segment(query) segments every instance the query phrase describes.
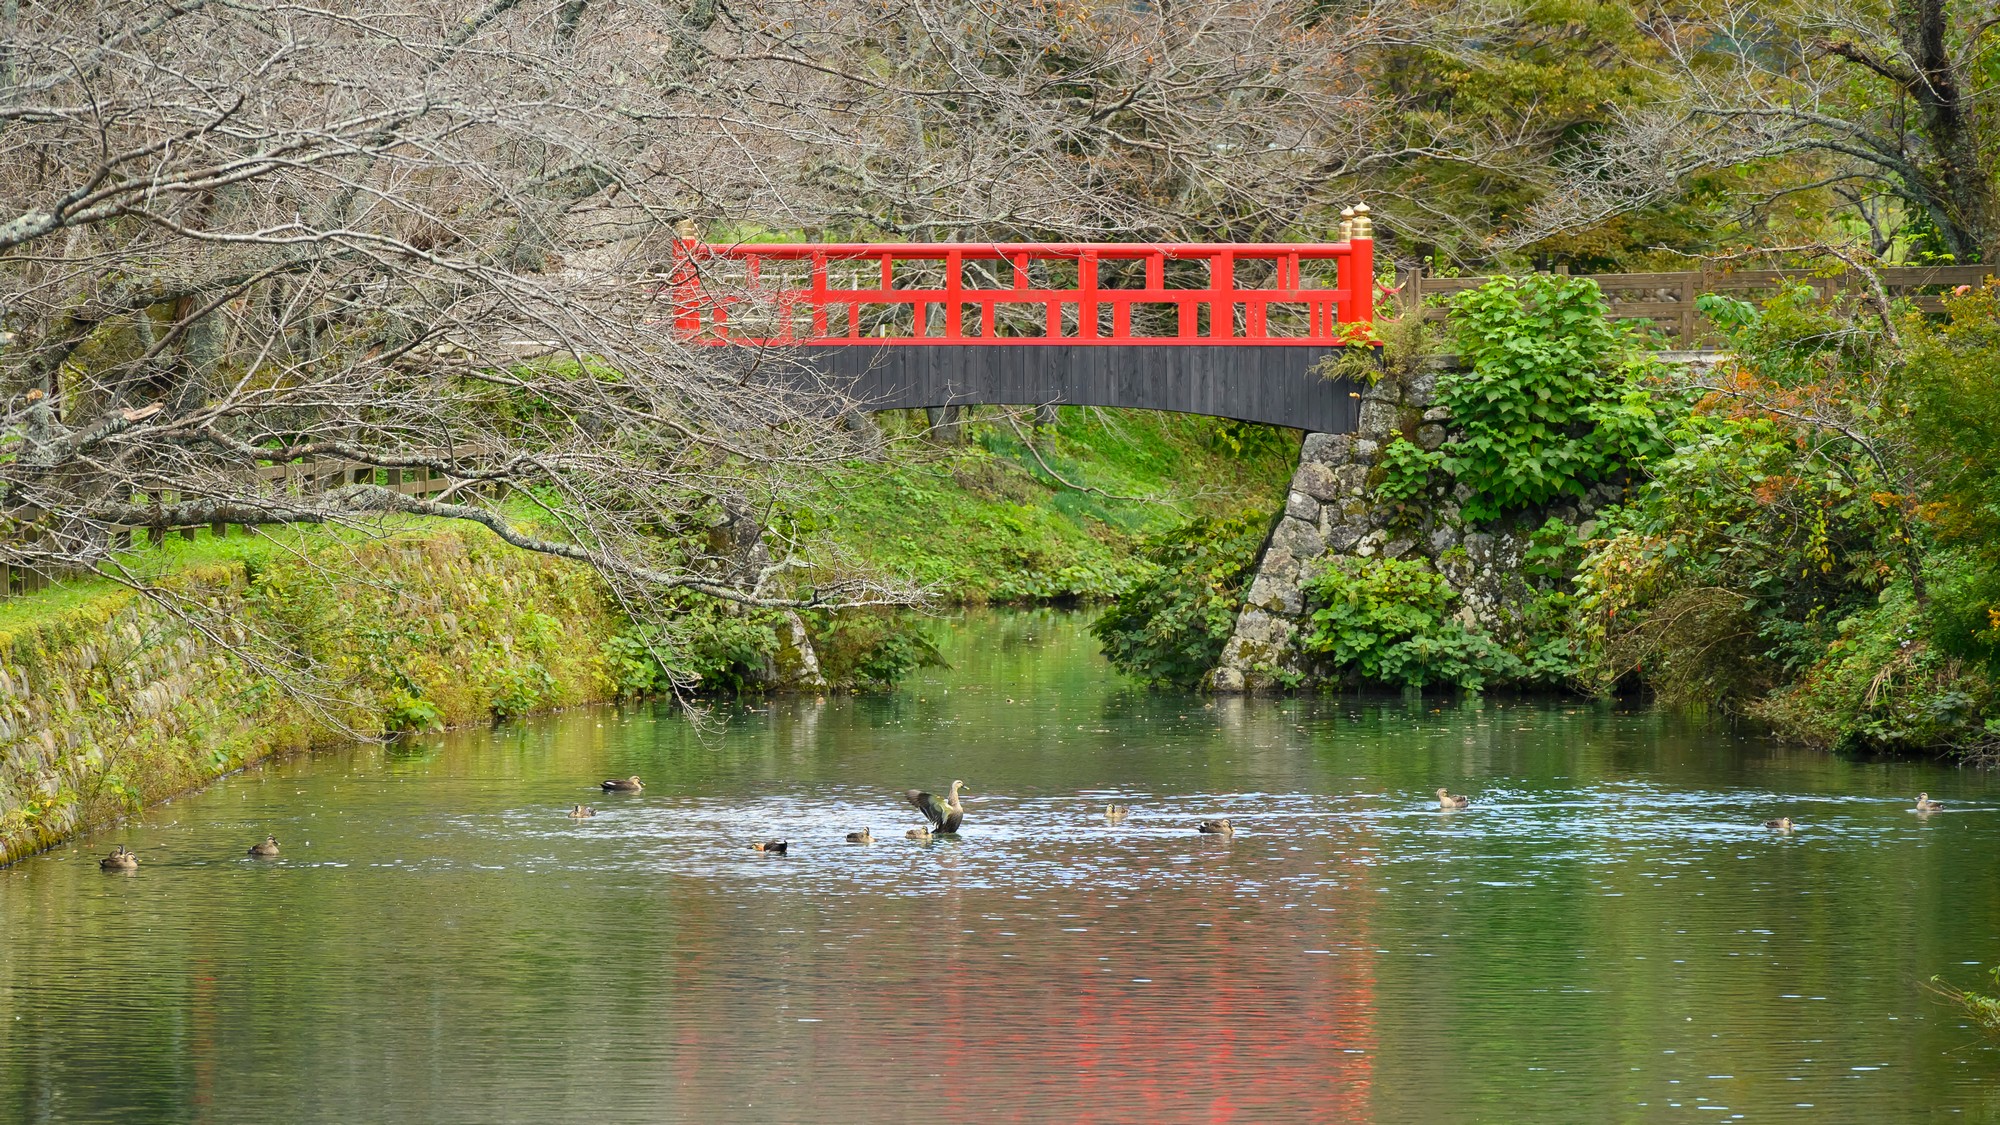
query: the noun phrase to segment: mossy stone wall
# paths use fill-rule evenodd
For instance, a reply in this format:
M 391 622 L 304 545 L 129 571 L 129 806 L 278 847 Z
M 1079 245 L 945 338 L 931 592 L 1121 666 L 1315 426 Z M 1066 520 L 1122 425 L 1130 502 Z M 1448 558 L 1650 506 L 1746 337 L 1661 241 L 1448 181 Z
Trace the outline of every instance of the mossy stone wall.
M 172 580 L 184 614 L 132 592 L 115 593 L 0 637 L 0 864 L 11 861 L 265 757 L 411 725 L 452 724 L 608 699 L 617 691 L 604 656 L 604 643 L 624 623 L 592 574 L 580 566 L 507 549 L 482 536 L 442 533 L 327 548 L 328 554 L 250 570 L 236 563 L 183 571 Z

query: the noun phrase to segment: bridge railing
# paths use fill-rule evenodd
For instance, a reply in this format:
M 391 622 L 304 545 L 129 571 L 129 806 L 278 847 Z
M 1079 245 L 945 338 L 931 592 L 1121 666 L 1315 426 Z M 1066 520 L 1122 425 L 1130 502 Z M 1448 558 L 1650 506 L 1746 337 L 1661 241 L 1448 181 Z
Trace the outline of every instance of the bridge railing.
M 775 244 L 712 245 L 692 240 L 680 241 L 667 283 L 676 330 L 683 339 L 712 344 L 809 345 L 1255 344 L 1324 346 L 1343 342 L 1346 326 L 1373 320 L 1374 302 L 1372 240 L 1363 219 L 1354 237 L 1330 244 L 1133 244 L 1129 243 Z

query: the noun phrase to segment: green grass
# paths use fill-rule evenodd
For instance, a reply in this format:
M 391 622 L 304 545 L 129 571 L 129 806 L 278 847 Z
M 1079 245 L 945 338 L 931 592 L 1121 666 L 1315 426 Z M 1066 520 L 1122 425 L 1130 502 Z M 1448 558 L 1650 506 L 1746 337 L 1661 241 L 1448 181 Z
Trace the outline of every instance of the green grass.
M 928 583 L 945 600 L 971 603 L 1111 598 L 1140 571 L 1139 542 L 1199 514 L 1224 515 L 1272 511 L 1281 502 L 1296 457 L 1297 435 L 1291 432 L 1186 415 L 1064 407 L 1055 426 L 1030 436 L 987 411 L 962 446 L 876 463 L 853 463 L 811 501 L 817 514 L 802 520 L 839 554 L 863 567 Z M 916 420 L 883 416 L 892 437 L 908 435 Z M 1035 450 L 1064 481 L 1098 491 L 1081 491 L 1056 482 L 1035 458 Z
M 280 560 L 301 558 L 340 543 L 359 544 L 385 536 L 425 536 L 449 522 L 403 516 L 370 531 L 312 524 L 265 527 L 250 535 L 236 526 L 225 539 L 216 537 L 206 528 L 196 529 L 193 539 L 171 531 L 159 545 L 149 543 L 142 534 L 133 549 L 114 553 L 116 567 L 135 580 L 149 581 L 184 571 L 223 564 L 241 564 L 253 571 Z M 33 625 L 89 607 L 100 599 L 124 596 L 130 588 L 111 578 L 81 574 L 54 578 L 46 588 L 28 595 L 0 599 L 0 635 L 13 634 Z

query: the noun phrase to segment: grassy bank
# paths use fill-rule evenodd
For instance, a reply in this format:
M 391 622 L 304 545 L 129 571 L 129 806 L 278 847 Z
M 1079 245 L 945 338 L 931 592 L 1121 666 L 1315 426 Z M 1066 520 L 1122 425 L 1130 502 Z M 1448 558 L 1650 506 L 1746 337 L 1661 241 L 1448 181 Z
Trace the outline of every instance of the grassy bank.
M 1036 431 L 984 409 L 967 425 L 962 445 L 927 450 L 890 463 L 853 463 L 815 497 L 805 524 L 841 557 L 884 572 L 910 575 L 930 585 L 942 601 L 968 604 L 1112 598 L 1142 570 L 1141 543 L 1198 515 L 1238 515 L 1247 510 L 1270 512 L 1282 503 L 1298 447 L 1297 433 L 1203 417 L 1064 407 L 1055 424 Z M 889 438 L 906 437 L 922 427 L 921 415 L 881 415 Z

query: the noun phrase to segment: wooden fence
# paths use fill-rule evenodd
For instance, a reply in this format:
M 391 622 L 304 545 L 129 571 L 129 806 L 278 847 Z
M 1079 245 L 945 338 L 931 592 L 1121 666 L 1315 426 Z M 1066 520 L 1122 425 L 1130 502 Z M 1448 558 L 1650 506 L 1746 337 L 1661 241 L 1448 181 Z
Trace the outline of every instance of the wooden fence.
M 351 484 L 376 484 L 406 495 L 431 496 L 448 490 L 455 482 L 431 469 L 387 469 L 339 460 L 319 460 L 270 465 L 242 473 L 239 480 L 253 488 L 302 496 Z M 154 545 L 163 542 L 167 534 L 176 532 L 191 541 L 205 525 L 217 539 L 228 536 L 230 524 L 221 522 L 204 525 L 169 525 L 114 526 L 110 529 L 113 549 L 132 549 L 137 534 L 143 532 Z M 36 569 L 0 562 L 0 598 L 36 592 L 49 586 L 52 577 Z M 134 500 L 143 503 L 174 503 L 179 498 L 172 492 L 133 491 Z M 247 535 L 248 527 L 238 528 Z
M 1823 299 L 1854 291 L 1867 283 L 1858 270 L 1827 278 L 1805 270 L 1728 270 L 1704 269 L 1679 272 L 1584 275 L 1597 282 L 1608 300 L 1613 319 L 1653 321 L 1681 350 L 1698 348 L 1708 330 L 1694 303 L 1703 294 L 1722 294 L 1752 300 L 1775 293 L 1783 282 L 1803 282 L 1813 287 Z M 1891 298 L 1906 298 L 1926 312 L 1940 311 L 1942 291 L 1961 285 L 1980 285 L 2000 267 L 1978 266 L 1892 267 L 1876 271 Z M 1425 318 L 1444 321 L 1449 310 L 1428 298 L 1445 297 L 1484 285 L 1491 277 L 1426 277 L 1414 270 L 1402 275 L 1397 296 L 1407 308 L 1422 308 Z

